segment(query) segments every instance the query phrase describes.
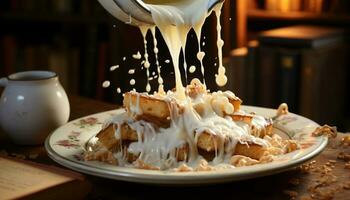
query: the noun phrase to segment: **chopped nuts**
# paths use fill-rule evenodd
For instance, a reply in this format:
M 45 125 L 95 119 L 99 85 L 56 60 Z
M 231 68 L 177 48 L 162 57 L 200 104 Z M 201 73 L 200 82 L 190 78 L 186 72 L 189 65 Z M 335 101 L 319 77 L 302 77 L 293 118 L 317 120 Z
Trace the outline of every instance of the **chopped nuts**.
M 298 196 L 298 192 L 291 190 L 285 190 L 282 192 L 292 198 L 296 198 Z
M 324 125 L 324 126 L 317 127 L 312 134 L 312 136 L 316 136 L 315 137 L 324 135 L 328 137 L 336 138 L 337 134 L 337 128 L 334 126 L 332 127 L 328 125 Z
M 344 152 L 340 152 L 340 154 L 339 152 L 337 158 L 339 159 L 348 162 L 346 161 L 350 161 L 350 154 L 345 154 Z
M 344 168 L 346 169 L 350 169 L 350 162 L 349 162 L 345 164 Z
M 344 136 L 341 140 L 341 142 L 343 145 L 350 146 L 350 135 L 346 136 Z
M 289 180 L 289 183 L 295 186 L 300 184 L 300 179 L 297 178 L 293 178 Z
M 28 158 L 31 159 L 35 159 L 40 155 L 36 154 L 29 154 Z

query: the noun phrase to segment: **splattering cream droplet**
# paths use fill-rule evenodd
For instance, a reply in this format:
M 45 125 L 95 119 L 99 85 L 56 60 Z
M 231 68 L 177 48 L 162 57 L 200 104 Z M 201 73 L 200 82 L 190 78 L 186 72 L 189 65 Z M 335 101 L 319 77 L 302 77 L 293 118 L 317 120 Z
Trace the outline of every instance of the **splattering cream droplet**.
M 128 74 L 134 74 L 135 73 L 135 69 L 129 69 Z
M 139 51 L 137 53 L 133 55 L 133 58 L 138 60 L 142 58 L 142 57 Z
M 119 68 L 119 65 L 115 65 L 110 67 L 110 71 L 113 71 Z
M 131 79 L 130 81 L 130 85 L 135 85 L 136 82 L 135 79 Z
M 110 81 L 107 80 L 103 82 L 102 85 L 103 88 L 108 88 L 110 85 Z
M 126 59 L 126 57 L 123 57 L 123 61 L 127 60 Z
M 148 83 L 146 87 L 146 91 L 149 92 L 151 91 L 151 87 L 149 83 Z
M 166 62 L 165 63 L 169 64 L 170 62 L 170 60 L 168 59 L 164 61 Z
M 194 73 L 196 70 L 196 66 L 192 65 L 191 67 L 190 65 L 189 71 L 190 73 Z
M 216 76 L 216 81 L 217 85 L 221 87 L 226 85 L 227 81 L 228 80 L 226 75 L 222 74 L 220 74 Z
M 117 93 L 119 93 L 120 95 L 121 91 L 120 87 L 119 86 L 117 89 Z
M 205 55 L 205 53 L 201 51 L 202 52 L 198 52 L 197 55 L 197 59 L 199 60 L 203 60 L 203 59 Z

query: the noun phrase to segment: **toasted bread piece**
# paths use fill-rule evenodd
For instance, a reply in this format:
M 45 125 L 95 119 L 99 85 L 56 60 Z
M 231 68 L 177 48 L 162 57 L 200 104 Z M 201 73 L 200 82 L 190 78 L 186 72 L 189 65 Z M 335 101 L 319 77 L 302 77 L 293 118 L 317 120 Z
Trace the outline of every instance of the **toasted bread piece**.
M 214 151 L 224 143 L 224 144 L 228 142 L 228 138 L 225 138 L 223 139 L 215 135 L 211 134 L 207 132 L 200 133 L 197 140 L 197 147 L 208 152 Z M 262 138 L 266 135 L 271 135 L 272 131 L 272 124 L 269 125 L 263 129 L 256 129 L 254 135 L 256 135 Z
M 121 135 L 121 139 L 124 140 L 132 141 L 136 141 L 138 140 L 138 136 L 136 131 L 129 126 L 129 125 L 125 123 L 121 125 L 121 130 L 120 130 Z
M 119 145 L 119 140 L 115 138 L 115 134 L 116 128 L 117 125 L 113 124 L 110 124 L 105 128 L 100 131 L 96 136 L 98 139 L 99 143 L 105 147 L 106 149 L 110 150 L 114 148 Z
M 232 115 L 228 115 L 235 121 L 240 121 L 250 125 L 251 130 L 251 134 L 258 137 L 262 138 L 266 135 L 272 136 L 271 135 L 273 134 L 272 129 L 273 131 L 273 123 L 271 119 L 265 119 L 266 121 L 264 128 L 260 129 L 256 129 L 252 124 L 254 116 L 255 115 L 249 114 L 242 114 L 236 113 Z
M 125 93 L 123 104 L 129 114 L 135 115 L 135 119 L 138 120 L 144 120 L 158 125 L 159 126 L 164 127 L 168 127 L 170 123 L 170 110 L 167 102 L 164 100 L 157 98 L 131 92 L 127 92 L 129 93 Z M 132 113 L 131 106 L 138 106 L 139 109 L 139 113 Z
M 253 115 L 249 114 L 240 114 L 234 113 L 236 114 L 228 115 L 235 121 L 239 121 L 249 124 L 251 124 L 253 119 Z
M 264 154 L 264 153 L 268 150 L 260 145 L 256 144 L 243 144 L 237 143 L 236 147 L 235 148 L 234 155 L 242 155 L 253 159 L 260 160 L 260 159 Z
M 220 147 L 224 141 L 224 139 L 218 138 L 220 137 L 214 135 L 207 132 L 200 133 L 197 140 L 197 146 L 198 148 L 206 151 L 207 152 L 215 151 L 218 147 Z
M 211 159 L 215 156 L 215 152 L 216 150 L 224 141 L 221 139 L 206 132 L 204 132 L 198 137 L 197 144 L 198 150 L 201 155 L 205 158 L 207 159 Z M 255 159 L 259 159 L 263 155 L 266 150 L 265 148 L 257 144 L 248 144 L 250 145 L 237 143 L 234 152 L 235 155 L 241 155 L 249 157 Z
M 245 156 L 250 158 L 259 160 L 264 154 L 267 150 L 267 149 L 259 145 L 255 144 L 248 145 L 244 144 L 237 143 L 237 144 L 234 151 L 234 155 L 240 155 Z M 214 159 L 216 154 L 215 150 L 208 151 L 200 148 L 198 148 L 198 153 L 206 159 L 206 160 L 210 161 Z
M 239 98 L 238 97 L 234 98 L 229 98 L 229 102 L 234 106 L 234 112 L 238 112 L 240 109 L 242 102 L 243 101 Z
M 120 145 L 120 140 L 115 137 L 115 133 L 118 126 L 117 124 L 110 124 L 105 128 L 100 131 L 96 136 L 97 137 L 100 144 L 104 147 L 109 150 L 113 150 Z M 130 128 L 131 127 L 127 124 L 125 123 L 121 125 L 121 129 L 120 131 L 122 140 L 135 141 L 139 140 L 136 131 Z

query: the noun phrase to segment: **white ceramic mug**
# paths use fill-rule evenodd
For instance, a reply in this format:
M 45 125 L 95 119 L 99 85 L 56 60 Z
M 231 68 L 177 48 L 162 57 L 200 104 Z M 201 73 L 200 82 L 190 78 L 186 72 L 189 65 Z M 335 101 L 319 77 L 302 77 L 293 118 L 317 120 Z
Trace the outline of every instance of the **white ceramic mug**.
M 56 128 L 66 123 L 69 119 L 70 109 L 68 98 L 63 88 L 60 83 L 56 73 L 48 71 L 27 71 L 13 74 L 5 78 L 0 78 L 0 86 L 5 87 L 0 100 L 0 126 L 4 132 L 8 134 L 11 139 L 17 144 L 32 145 L 42 144 L 48 134 Z

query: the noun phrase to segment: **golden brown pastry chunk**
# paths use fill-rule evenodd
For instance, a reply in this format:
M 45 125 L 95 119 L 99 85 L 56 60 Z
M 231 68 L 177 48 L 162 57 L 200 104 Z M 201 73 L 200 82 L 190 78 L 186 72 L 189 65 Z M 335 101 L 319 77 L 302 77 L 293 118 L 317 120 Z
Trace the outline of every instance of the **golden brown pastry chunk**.
M 209 160 L 213 159 L 215 155 L 215 151 L 223 145 L 222 143 L 227 144 L 227 138 L 223 139 L 221 139 L 218 137 L 209 133 L 205 132 L 203 132 L 198 138 L 197 142 L 198 152 L 205 158 Z M 265 148 L 260 145 L 251 143 L 252 144 L 243 144 L 237 143 L 234 151 L 234 155 L 241 155 L 249 157 L 253 159 L 260 159 L 266 150 L 266 148 Z
M 109 150 L 110 150 L 114 148 L 119 145 L 119 139 L 118 141 L 115 137 L 116 126 L 118 126 L 114 124 L 110 124 L 105 128 L 100 131 L 96 136 L 98 138 L 98 142 L 104 147 Z
M 265 153 L 267 149 L 261 146 L 262 145 L 254 144 L 253 143 L 246 145 L 248 144 L 243 144 L 237 143 L 236 147 L 235 148 L 234 155 L 242 155 L 256 160 L 260 160 L 260 159 Z
M 238 112 L 240 109 L 241 103 L 242 105 L 242 100 L 240 98 L 236 97 L 237 98 L 229 98 L 229 102 L 234 106 L 234 112 Z
M 164 127 L 168 127 L 170 123 L 170 110 L 167 102 L 164 100 L 154 97 L 138 94 L 131 92 L 127 92 L 129 93 L 125 93 L 123 104 L 129 114 L 134 115 L 136 120 L 144 120 L 158 125 L 159 126 Z M 131 107 L 134 107 L 134 109 L 139 109 L 138 112 L 140 113 L 132 113 L 133 111 Z

